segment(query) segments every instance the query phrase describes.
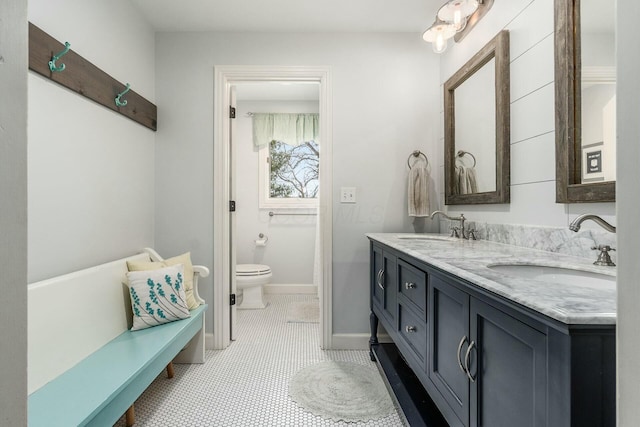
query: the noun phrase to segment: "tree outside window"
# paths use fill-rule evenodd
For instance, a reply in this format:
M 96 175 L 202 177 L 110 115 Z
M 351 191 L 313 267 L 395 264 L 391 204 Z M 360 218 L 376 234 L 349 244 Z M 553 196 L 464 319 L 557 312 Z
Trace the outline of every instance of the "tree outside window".
M 269 198 L 289 199 L 293 198 L 302 199 L 317 198 L 319 182 L 319 145 L 314 141 L 309 141 L 297 146 L 292 146 L 280 141 L 272 140 L 269 145 Z

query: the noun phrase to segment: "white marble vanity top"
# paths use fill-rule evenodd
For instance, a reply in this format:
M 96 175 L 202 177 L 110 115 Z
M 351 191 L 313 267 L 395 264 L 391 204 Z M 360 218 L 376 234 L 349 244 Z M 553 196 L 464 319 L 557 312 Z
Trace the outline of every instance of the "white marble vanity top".
M 480 240 L 449 239 L 441 240 L 442 235 L 421 235 L 425 237 L 432 236 L 441 236 L 437 240 L 413 238 L 420 235 L 392 233 L 366 233 L 367 237 L 457 276 L 482 288 L 520 304 L 566 324 L 594 324 L 611 325 L 616 323 L 616 288 L 615 281 L 594 284 L 587 281 L 583 283 L 559 284 L 541 280 L 529 279 L 491 269 L 490 266 L 499 264 L 516 265 L 540 265 L 586 271 L 615 277 L 616 267 L 594 266 L 590 260 L 561 254 Z

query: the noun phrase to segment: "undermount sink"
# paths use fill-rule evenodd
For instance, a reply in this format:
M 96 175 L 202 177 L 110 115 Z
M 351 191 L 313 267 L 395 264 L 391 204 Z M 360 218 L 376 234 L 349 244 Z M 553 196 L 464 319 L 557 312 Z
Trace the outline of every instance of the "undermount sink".
M 450 241 L 457 240 L 456 238 L 444 235 L 434 234 L 400 234 L 396 236 L 398 239 L 415 240 L 424 240 L 445 241 Z
M 595 272 L 582 270 L 550 266 L 536 265 L 508 264 L 498 264 L 487 266 L 492 270 L 507 274 L 511 276 L 529 279 L 533 279 L 551 283 L 574 285 L 590 286 L 615 285 L 617 277 Z

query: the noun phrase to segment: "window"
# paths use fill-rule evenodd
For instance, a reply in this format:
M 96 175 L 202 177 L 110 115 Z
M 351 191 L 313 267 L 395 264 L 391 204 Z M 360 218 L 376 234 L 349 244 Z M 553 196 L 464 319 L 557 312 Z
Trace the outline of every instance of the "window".
M 318 204 L 319 174 L 319 145 L 314 141 L 308 141 L 296 146 L 290 145 L 281 141 L 272 140 L 269 144 L 263 146 L 259 151 L 260 167 L 260 208 L 315 208 Z

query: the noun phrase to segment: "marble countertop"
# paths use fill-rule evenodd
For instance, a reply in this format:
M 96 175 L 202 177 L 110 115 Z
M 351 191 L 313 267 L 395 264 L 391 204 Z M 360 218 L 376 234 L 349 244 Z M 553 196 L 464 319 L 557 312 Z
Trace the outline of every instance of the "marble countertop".
M 512 273 L 498 271 L 489 267 L 499 265 L 538 265 L 599 273 L 608 276 L 615 277 L 616 267 L 594 266 L 590 260 L 566 255 L 481 240 L 477 241 L 449 238 L 443 235 L 423 235 L 391 233 L 366 233 L 367 237 L 457 276 L 480 287 L 566 324 L 591 324 L 612 325 L 616 323 L 616 287 L 615 280 L 603 283 L 593 283 L 589 280 L 568 284 L 553 283 L 553 276 L 542 280 L 519 277 Z M 411 236 L 433 236 L 435 240 L 416 239 Z

